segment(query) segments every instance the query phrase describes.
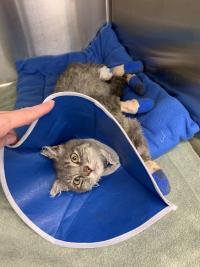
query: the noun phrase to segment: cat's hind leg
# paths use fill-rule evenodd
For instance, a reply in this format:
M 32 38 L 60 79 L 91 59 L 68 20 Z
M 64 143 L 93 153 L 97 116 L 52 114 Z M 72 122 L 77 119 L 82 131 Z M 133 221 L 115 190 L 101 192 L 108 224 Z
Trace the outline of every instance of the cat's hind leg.
M 129 126 L 128 133 L 129 137 L 135 146 L 138 152 L 142 158 L 144 160 L 145 164 L 152 175 L 159 188 L 163 194 L 163 195 L 167 195 L 170 191 L 170 185 L 167 177 L 158 164 L 154 161 L 151 158 L 147 144 L 142 132 L 141 126 L 137 120 L 130 120 L 128 124 Z
M 155 161 L 149 160 L 145 162 L 145 166 L 146 165 L 148 169 L 151 173 L 158 186 L 163 194 L 163 195 L 167 195 L 170 191 L 170 185 L 167 177 L 163 171 L 160 167 Z
M 128 135 L 132 142 L 135 146 L 138 152 L 145 162 L 146 161 L 151 160 L 151 158 L 147 144 L 142 131 L 142 128 L 138 120 L 134 119 L 126 118 L 125 116 L 125 120 L 127 120 L 126 124 L 125 125 L 126 129 L 125 129 L 128 134 Z
M 128 135 L 131 141 L 144 161 L 145 162 L 149 162 L 154 163 L 151 159 L 151 158 L 148 147 L 146 141 L 142 132 L 142 129 L 140 124 L 136 119 L 132 119 L 125 116 L 121 113 L 121 105 L 120 98 L 115 96 L 110 96 L 109 98 L 104 96 L 100 96 L 96 97 L 93 97 L 97 100 L 102 104 L 111 112 Z M 169 182 L 168 182 L 167 178 L 160 168 L 159 166 L 155 168 L 155 164 L 154 166 L 153 164 L 154 168 L 150 169 L 150 171 L 163 194 L 168 194 L 170 190 Z

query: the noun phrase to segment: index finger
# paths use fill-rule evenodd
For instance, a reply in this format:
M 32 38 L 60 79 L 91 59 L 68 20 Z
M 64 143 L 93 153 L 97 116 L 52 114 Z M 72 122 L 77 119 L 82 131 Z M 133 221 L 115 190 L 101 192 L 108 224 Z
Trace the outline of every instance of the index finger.
M 18 110 L 12 111 L 8 113 L 8 118 L 10 122 L 10 129 L 16 128 L 22 126 L 27 125 L 38 119 L 49 112 L 54 106 L 55 102 L 52 100 L 40 104 L 32 107 L 23 108 Z

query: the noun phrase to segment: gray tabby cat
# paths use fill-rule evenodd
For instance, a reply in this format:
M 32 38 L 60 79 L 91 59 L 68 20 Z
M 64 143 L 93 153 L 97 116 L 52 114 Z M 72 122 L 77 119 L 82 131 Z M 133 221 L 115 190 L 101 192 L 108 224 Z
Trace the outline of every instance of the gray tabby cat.
M 67 91 L 73 91 L 87 95 L 97 100 L 106 107 L 109 112 L 115 117 L 124 129 L 135 146 L 137 150 L 152 172 L 157 168 L 159 168 L 151 159 L 139 122 L 135 119 L 131 119 L 124 116 L 122 112 L 134 113 L 135 104 L 135 100 L 123 102 L 119 100 L 122 94 L 123 87 L 126 81 L 124 77 L 116 77 L 111 74 L 105 66 L 94 64 L 71 64 L 58 79 L 54 92 Z M 42 154 L 54 160 L 57 178 L 50 193 L 53 197 L 62 191 L 67 191 L 84 192 L 92 189 L 93 186 L 97 184 L 101 176 L 109 174 L 116 170 L 119 165 L 119 159 L 116 153 L 108 147 L 96 141 L 90 139 L 88 140 L 72 140 L 64 144 L 52 147 L 43 147 Z
M 57 82 L 54 92 L 68 91 L 72 91 L 84 94 L 89 96 L 97 100 L 106 107 L 109 112 L 113 115 L 124 129 L 140 154 L 144 161 L 150 160 L 150 155 L 147 147 L 146 142 L 143 136 L 142 131 L 140 124 L 137 119 L 131 119 L 125 116 L 122 112 L 126 112 L 131 113 L 132 104 L 134 109 L 135 100 L 129 101 L 119 101 L 122 95 L 122 91 L 126 81 L 124 77 L 114 77 L 110 80 L 109 76 L 105 78 L 104 72 L 102 70 L 104 71 L 106 67 L 98 64 L 84 64 L 76 63 L 69 66 L 60 77 Z M 104 81 L 108 79 L 108 82 Z

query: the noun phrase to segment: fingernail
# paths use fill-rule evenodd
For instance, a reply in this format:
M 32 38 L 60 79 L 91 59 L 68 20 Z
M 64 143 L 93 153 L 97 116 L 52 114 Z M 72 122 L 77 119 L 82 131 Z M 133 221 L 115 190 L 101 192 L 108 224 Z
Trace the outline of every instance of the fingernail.
M 45 103 L 52 103 L 50 104 L 54 106 L 55 102 L 54 100 L 49 100 Z

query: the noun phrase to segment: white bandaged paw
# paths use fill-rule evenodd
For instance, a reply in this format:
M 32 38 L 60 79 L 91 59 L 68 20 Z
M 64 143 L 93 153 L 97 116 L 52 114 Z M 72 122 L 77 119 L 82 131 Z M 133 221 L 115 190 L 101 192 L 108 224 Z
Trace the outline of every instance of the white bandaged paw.
M 135 99 L 131 99 L 133 100 L 129 100 L 124 102 L 120 102 L 121 106 L 121 111 L 125 113 L 134 114 L 136 114 L 137 113 L 140 106 L 137 100 Z
M 112 78 L 113 74 L 109 68 L 105 66 L 104 66 L 100 68 L 99 71 L 100 75 L 100 79 L 104 81 L 108 81 Z

